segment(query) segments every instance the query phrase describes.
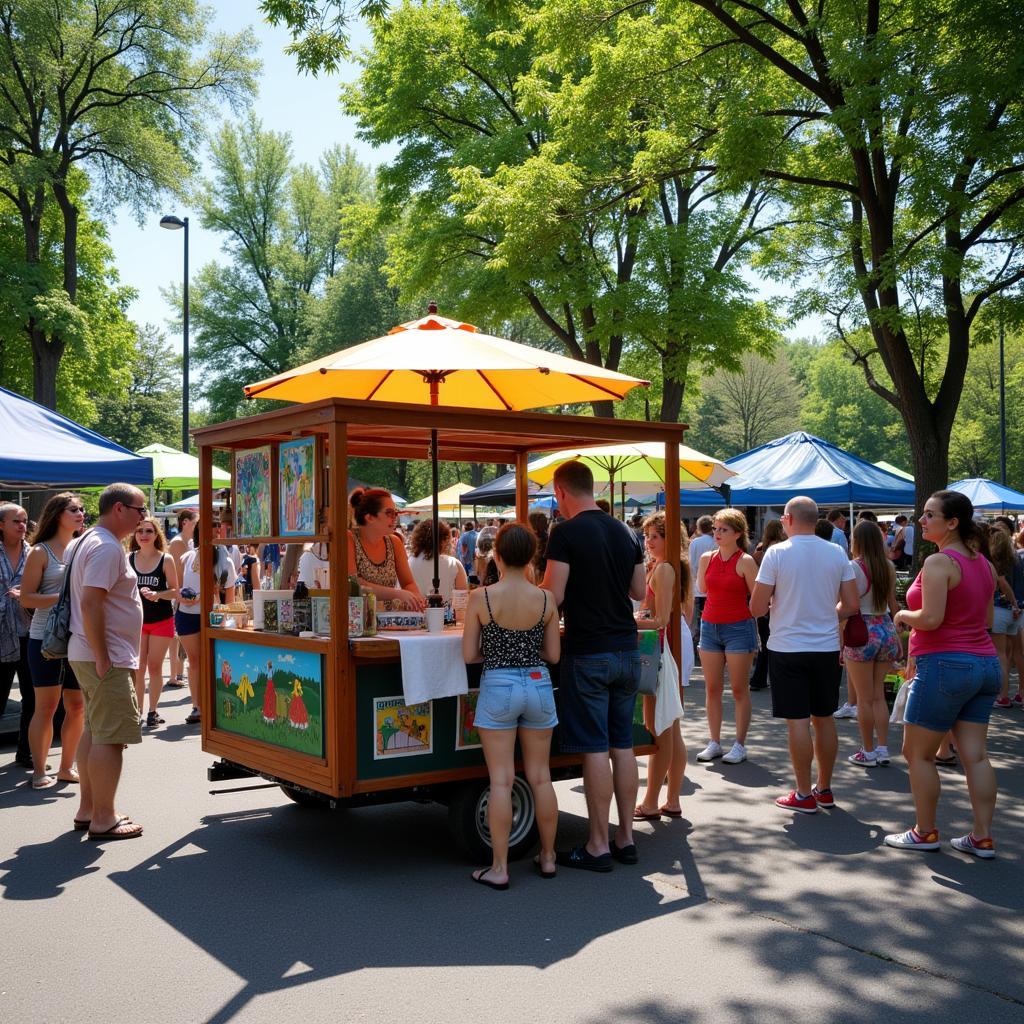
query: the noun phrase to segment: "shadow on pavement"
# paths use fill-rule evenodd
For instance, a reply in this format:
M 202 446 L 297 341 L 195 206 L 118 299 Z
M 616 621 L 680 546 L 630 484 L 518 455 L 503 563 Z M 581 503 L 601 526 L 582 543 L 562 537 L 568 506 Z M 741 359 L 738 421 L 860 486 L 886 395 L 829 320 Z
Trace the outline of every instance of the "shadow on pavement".
M 512 890 L 497 893 L 471 883 L 467 864 L 464 877 L 452 884 L 450 847 L 443 808 L 393 805 L 335 814 L 287 806 L 244 813 L 206 816 L 200 827 L 128 871 L 112 873 L 111 879 L 147 908 L 245 980 L 245 987 L 211 1018 L 212 1024 L 224 1024 L 255 996 L 369 967 L 523 965 L 544 968 L 571 956 L 598 937 L 706 902 L 703 885 L 686 839 L 686 825 L 678 820 L 665 838 L 641 837 L 641 866 L 617 866 L 609 877 L 562 869 L 554 883 L 532 876 L 529 860 L 512 865 Z M 574 842 L 586 835 L 586 821 L 563 813 L 558 844 Z

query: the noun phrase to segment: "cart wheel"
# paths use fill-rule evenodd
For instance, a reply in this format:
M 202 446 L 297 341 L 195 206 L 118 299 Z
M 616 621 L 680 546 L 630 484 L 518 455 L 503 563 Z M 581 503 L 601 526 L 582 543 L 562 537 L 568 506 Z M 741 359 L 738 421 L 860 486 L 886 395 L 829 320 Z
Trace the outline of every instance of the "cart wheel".
M 280 787 L 285 796 L 297 804 L 303 807 L 318 809 L 327 809 L 329 805 L 328 797 L 302 790 L 298 790 L 282 784 Z
M 473 859 L 481 862 L 491 857 L 491 845 L 487 814 L 490 789 L 488 780 L 475 780 L 458 787 L 449 803 L 449 825 L 455 842 Z M 512 789 L 512 824 L 509 843 L 509 860 L 522 858 L 535 846 L 538 839 L 534 798 L 530 787 L 524 778 L 517 774 Z

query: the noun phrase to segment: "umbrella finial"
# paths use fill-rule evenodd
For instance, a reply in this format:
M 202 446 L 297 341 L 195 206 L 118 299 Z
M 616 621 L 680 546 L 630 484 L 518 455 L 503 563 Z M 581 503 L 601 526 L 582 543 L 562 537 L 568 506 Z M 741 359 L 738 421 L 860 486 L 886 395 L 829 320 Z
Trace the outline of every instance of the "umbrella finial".
M 438 307 L 436 302 L 432 301 L 428 304 L 428 315 L 436 315 L 438 312 Z

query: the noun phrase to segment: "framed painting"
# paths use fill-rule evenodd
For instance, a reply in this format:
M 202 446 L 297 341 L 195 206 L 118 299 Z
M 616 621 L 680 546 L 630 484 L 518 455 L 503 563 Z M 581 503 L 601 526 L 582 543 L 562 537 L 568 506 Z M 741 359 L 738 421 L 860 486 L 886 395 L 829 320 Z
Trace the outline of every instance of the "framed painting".
M 273 534 L 271 519 L 272 506 L 271 489 L 272 462 L 270 445 L 258 448 L 236 451 L 234 455 L 234 489 L 235 511 L 234 533 L 237 537 L 248 538 L 266 537 Z
M 218 639 L 214 644 L 215 727 L 259 741 L 318 757 L 324 757 L 323 662 L 321 654 Z
M 312 631 L 319 636 L 331 636 L 330 619 L 330 596 L 311 596 L 312 622 Z
M 279 535 L 284 536 L 311 536 L 316 534 L 316 438 L 309 437 L 280 443 L 278 455 L 279 489 Z
M 382 760 L 427 754 L 433 752 L 432 702 L 412 705 L 407 705 L 404 696 L 373 697 L 374 747 L 374 760 Z

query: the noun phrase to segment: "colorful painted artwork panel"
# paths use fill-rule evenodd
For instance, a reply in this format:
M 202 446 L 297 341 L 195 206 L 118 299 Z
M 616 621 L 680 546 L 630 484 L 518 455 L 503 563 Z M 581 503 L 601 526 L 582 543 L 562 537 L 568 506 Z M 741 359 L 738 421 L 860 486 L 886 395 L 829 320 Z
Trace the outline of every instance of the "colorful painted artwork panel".
M 215 728 L 316 757 L 324 757 L 323 663 L 320 654 L 217 639 L 214 644 Z
M 300 535 L 307 536 L 316 534 L 315 494 L 315 438 L 303 438 L 282 443 L 279 448 L 279 529 L 282 536 Z
M 475 713 L 480 689 L 470 689 L 467 694 L 459 695 L 457 701 L 457 714 L 455 750 L 460 751 L 481 748 L 481 742 L 479 733 L 475 727 Z
M 235 535 L 244 538 L 269 536 L 273 533 L 271 521 L 271 450 L 269 446 L 236 452 L 234 485 L 235 507 Z
M 407 706 L 403 695 L 391 697 L 373 697 L 374 711 L 373 717 L 375 730 L 374 749 L 374 759 L 379 760 L 433 753 L 432 702 Z

